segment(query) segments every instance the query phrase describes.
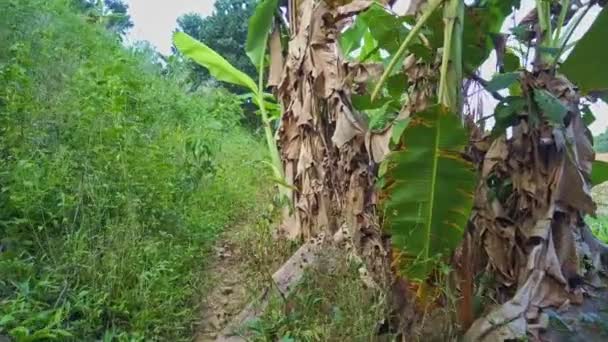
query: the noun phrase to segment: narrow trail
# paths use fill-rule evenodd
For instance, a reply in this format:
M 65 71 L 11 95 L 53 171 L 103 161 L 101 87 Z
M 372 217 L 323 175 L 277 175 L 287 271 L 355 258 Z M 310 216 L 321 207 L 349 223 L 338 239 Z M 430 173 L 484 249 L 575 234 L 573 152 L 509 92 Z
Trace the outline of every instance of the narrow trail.
M 249 300 L 249 294 L 247 286 L 247 272 L 242 261 L 242 252 L 234 241 L 230 239 L 231 231 L 238 229 L 238 226 L 224 233 L 214 246 L 212 258 L 206 268 L 205 273 L 211 278 L 207 280 L 207 293 L 202 293 L 201 320 L 195 338 L 195 342 L 202 342 L 215 341 L 226 324 L 246 306 Z

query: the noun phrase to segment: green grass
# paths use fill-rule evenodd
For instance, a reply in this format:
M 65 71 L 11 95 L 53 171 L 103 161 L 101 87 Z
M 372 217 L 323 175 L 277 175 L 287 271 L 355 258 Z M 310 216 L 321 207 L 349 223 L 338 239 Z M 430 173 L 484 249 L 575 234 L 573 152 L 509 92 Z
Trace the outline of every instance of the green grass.
M 247 217 L 265 203 L 267 167 L 260 161 L 265 158 L 263 145 L 239 124 L 242 114 L 239 99 L 220 90 L 208 89 L 187 96 L 179 64 L 171 64 L 164 69 L 150 62 L 150 54 L 125 50 L 113 35 L 92 24 L 68 6 L 69 0 L 7 0 L 0 3 L 0 130 L 0 333 L 19 341 L 56 340 L 101 340 L 105 341 L 160 340 L 169 341 L 190 340 L 198 314 L 199 289 L 206 276 L 202 272 L 206 253 L 219 232 Z
M 606 209 L 608 206 L 608 183 L 605 183 L 594 186 L 592 190 L 592 196 L 598 207 L 597 213 L 597 217 L 595 218 L 589 216 L 585 217 L 585 222 L 589 225 L 595 236 L 605 243 L 608 243 L 608 212 Z
M 340 251 L 330 250 L 326 260 L 335 260 L 335 264 L 331 265 L 324 264 L 308 271 L 299 287 L 287 299 L 275 294 L 261 319 L 249 322 L 246 333 L 255 341 L 370 341 L 375 340 L 379 325 L 386 316 L 387 305 L 381 290 L 367 288 L 360 279 L 358 270 L 360 265 L 347 259 Z
M 608 216 L 598 216 L 597 218 L 587 217 L 585 220 L 590 227 L 595 236 L 603 242 L 608 244 Z

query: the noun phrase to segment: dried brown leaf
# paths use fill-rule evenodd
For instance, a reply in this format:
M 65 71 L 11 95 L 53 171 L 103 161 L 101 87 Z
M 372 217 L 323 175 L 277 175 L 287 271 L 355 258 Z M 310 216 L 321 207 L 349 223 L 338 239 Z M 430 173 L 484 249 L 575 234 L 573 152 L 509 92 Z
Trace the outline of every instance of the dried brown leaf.
M 362 126 L 360 122 L 354 117 L 353 113 L 349 107 L 343 104 L 336 107 L 336 127 L 333 135 L 332 140 L 337 147 L 340 148 L 345 144 L 352 140 L 356 136 L 362 136 L 366 130 Z
M 351 16 L 360 12 L 367 10 L 374 2 L 370 0 L 355 0 L 347 4 L 339 7 L 338 7 L 336 12 L 338 18 L 342 18 Z
M 390 143 L 393 130 L 391 125 L 381 132 L 369 132 L 366 136 L 366 147 L 370 154 L 370 159 L 374 160 L 375 163 L 379 163 L 383 161 L 385 157 L 389 154 L 390 150 Z
M 483 164 L 482 177 L 485 178 L 489 176 L 493 170 L 496 164 L 505 162 L 508 156 L 508 148 L 506 144 L 506 138 L 504 135 L 493 141 L 487 153 Z
M 272 32 L 269 43 L 270 63 L 269 73 L 268 80 L 268 86 L 278 86 L 281 80 L 284 62 L 281 43 L 280 32 L 278 25 L 276 25 Z

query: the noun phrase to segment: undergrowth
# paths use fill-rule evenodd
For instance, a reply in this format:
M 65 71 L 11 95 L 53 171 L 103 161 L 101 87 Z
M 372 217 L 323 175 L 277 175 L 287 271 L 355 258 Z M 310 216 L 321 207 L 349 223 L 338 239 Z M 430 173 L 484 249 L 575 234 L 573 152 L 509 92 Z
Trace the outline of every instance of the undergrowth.
M 233 238 L 234 242 L 238 246 L 242 254 L 242 264 L 247 273 L 247 289 L 252 298 L 258 297 L 260 293 L 271 284 L 271 277 L 297 250 L 299 243 L 285 239 L 276 237 L 276 223 L 281 221 L 278 207 L 270 203 L 264 210 L 260 210 L 258 216 L 253 223 L 247 226 L 244 230 L 237 233 Z
M 319 257 L 321 262 L 305 271 L 304 277 L 295 290 L 286 298 L 273 291 L 271 277 L 297 250 L 298 244 L 276 236 L 276 224 L 280 219 L 276 209 L 271 207 L 258 217 L 255 223 L 233 237 L 242 252 L 243 271 L 247 273 L 247 286 L 251 301 L 256 301 L 266 289 L 271 289 L 272 297 L 262 316 L 246 323 L 241 333 L 252 341 L 394 341 L 399 340 L 388 325 L 390 307 L 387 302 L 386 291 L 380 289 L 367 287 L 360 275 L 359 269 L 361 265 L 355 261 L 349 259 L 343 250 L 328 246 Z M 451 270 L 447 265 L 443 265 L 433 285 L 437 290 L 426 309 L 422 308 L 423 313 L 416 328 L 405 340 L 420 341 L 456 341 L 459 334 L 458 328 L 454 320 L 456 299 L 449 283 L 449 277 Z
M 320 257 L 324 260 L 331 260 L 331 266 L 326 263 L 307 270 L 303 280 L 289 297 L 285 298 L 275 293 L 271 299 L 263 316 L 247 323 L 245 334 L 250 336 L 253 341 L 374 341 L 379 325 L 386 316 L 386 303 L 382 291 L 366 287 L 360 279 L 358 263 L 348 260 L 340 251 L 329 249 L 326 255 Z M 262 281 L 261 285 L 268 286 L 269 281 Z
M 594 200 L 597 205 L 597 217 L 585 217 L 585 221 L 589 226 L 596 237 L 605 243 L 608 243 L 608 183 L 602 183 L 594 186 L 591 192 Z
M 359 275 L 360 264 L 351 260 L 339 249 L 328 246 L 319 257 L 323 262 L 306 270 L 304 277 L 287 299 L 277 293 L 270 278 L 297 250 L 299 244 L 276 235 L 276 222 L 280 222 L 280 210 L 277 206 L 269 205 L 256 219 L 256 223 L 237 233 L 233 238 L 242 254 L 243 269 L 246 274 L 247 288 L 251 301 L 257 301 L 265 289 L 270 289 L 271 298 L 262 316 L 247 322 L 241 332 L 250 341 L 371 341 L 376 340 L 379 324 L 387 317 L 387 305 L 382 291 L 366 287 Z
M 56 340 L 101 340 L 105 341 L 162 340 L 168 341 L 189 340 L 197 317 L 197 290 L 204 278 L 200 271 L 206 251 L 217 234 L 226 227 L 242 219 L 264 202 L 259 195 L 267 169 L 262 162 L 264 147 L 238 124 L 242 115 L 238 98 L 221 91 L 209 89 L 188 96 L 178 82 L 180 76 L 151 62 L 149 57 L 124 49 L 115 37 L 76 14 L 67 1 L 9 0 L 0 2 L 0 185 L 0 333 L 17 341 Z

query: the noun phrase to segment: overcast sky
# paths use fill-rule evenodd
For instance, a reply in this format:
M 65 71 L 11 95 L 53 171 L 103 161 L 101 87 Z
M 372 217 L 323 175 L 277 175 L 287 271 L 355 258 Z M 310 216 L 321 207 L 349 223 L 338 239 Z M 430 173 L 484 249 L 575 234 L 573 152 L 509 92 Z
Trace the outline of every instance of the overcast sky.
M 176 22 L 178 17 L 184 14 L 192 12 L 199 13 L 205 16 L 211 14 L 215 0 L 124 0 L 129 6 L 129 12 L 135 25 L 129 33 L 129 41 L 146 40 L 157 48 L 160 53 L 167 54 L 171 52 L 171 38 L 173 30 L 176 28 Z
M 167 55 L 171 50 L 171 35 L 176 26 L 176 21 L 179 16 L 187 13 L 194 12 L 206 16 L 212 13 L 215 0 L 125 0 L 129 5 L 129 9 L 134 25 L 128 36 L 128 41 L 146 40 L 156 47 L 159 52 Z M 595 123 L 590 127 L 594 134 L 602 133 L 608 125 L 608 106 L 602 103 L 592 106 L 597 119 Z M 522 0 L 522 10 L 516 12 L 516 22 L 524 16 L 534 7 L 534 0 Z M 482 76 L 488 78 L 494 73 L 495 61 L 489 61 L 482 69 Z M 393 9 L 401 15 L 408 7 L 410 0 L 398 0 Z M 484 101 L 484 113 L 486 108 L 491 111 L 493 99 L 485 96 Z M 582 26 L 579 36 L 590 26 L 592 16 L 588 16 L 588 20 Z M 505 28 L 511 27 L 512 23 L 506 22 Z

